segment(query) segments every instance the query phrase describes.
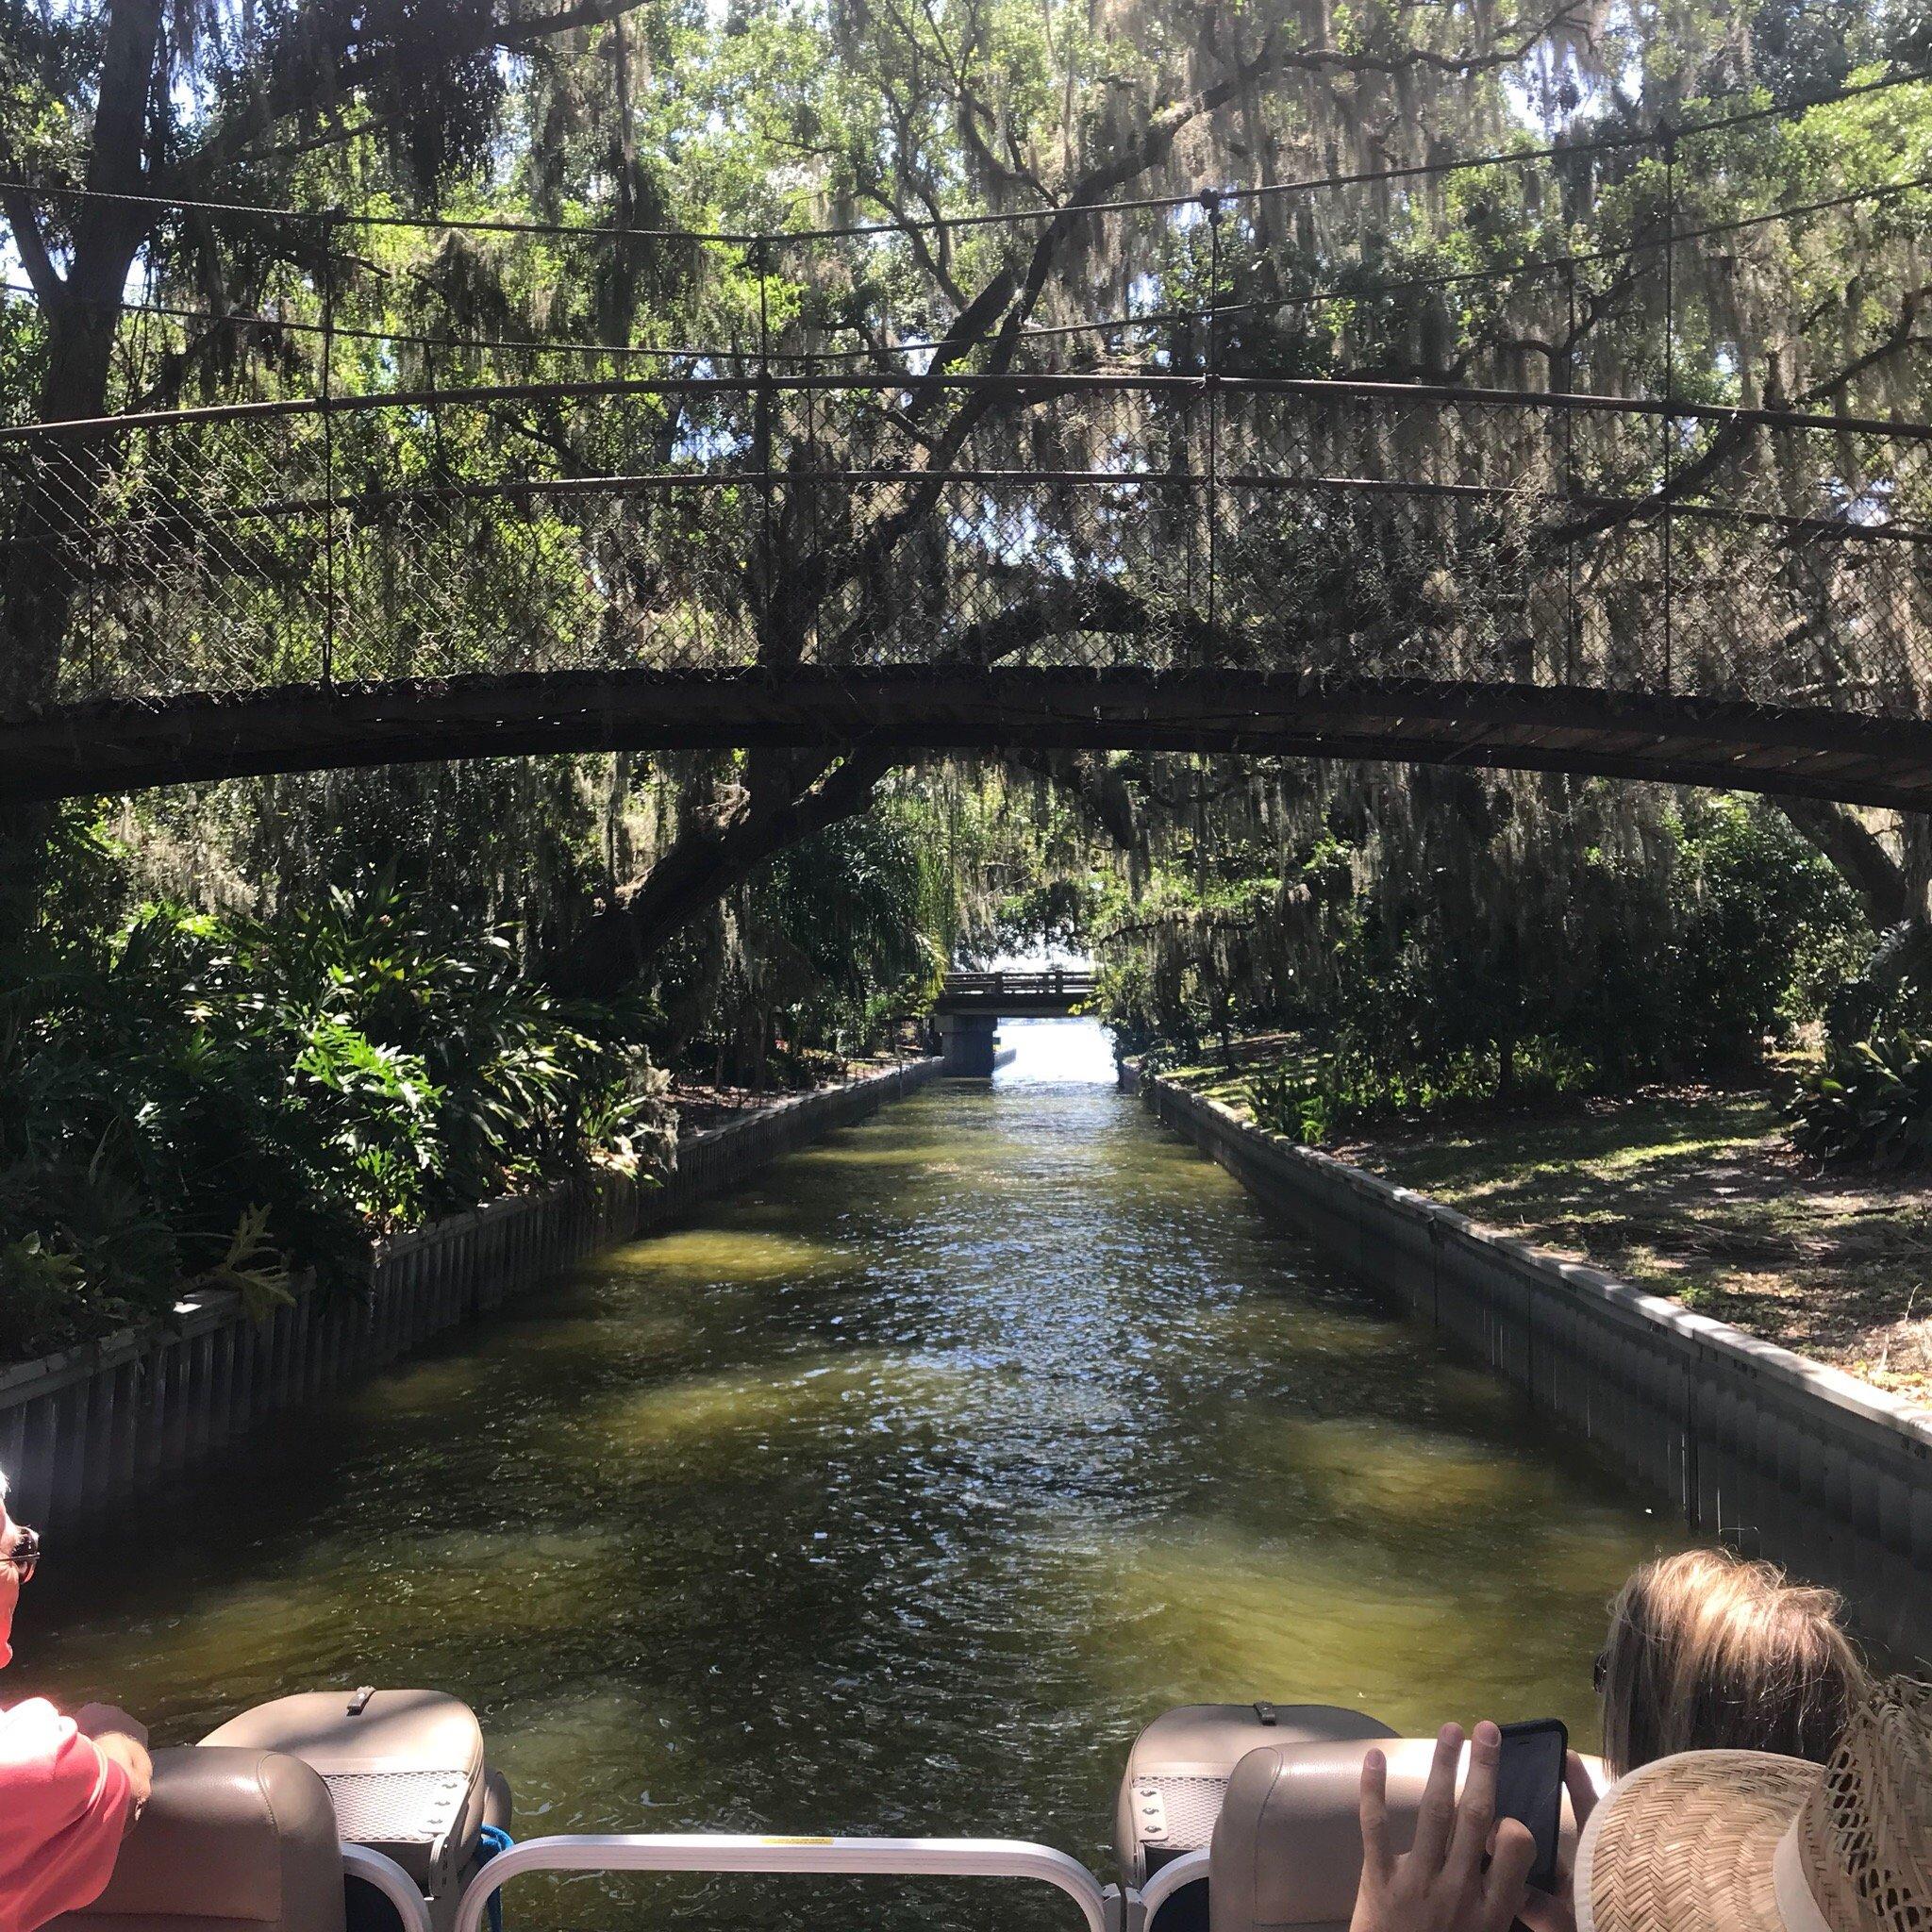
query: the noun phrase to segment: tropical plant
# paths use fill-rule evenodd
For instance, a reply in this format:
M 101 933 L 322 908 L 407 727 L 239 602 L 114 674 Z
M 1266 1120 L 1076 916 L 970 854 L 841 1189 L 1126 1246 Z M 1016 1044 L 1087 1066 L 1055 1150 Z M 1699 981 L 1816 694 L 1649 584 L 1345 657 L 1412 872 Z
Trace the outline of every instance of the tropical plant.
M 1792 1106 L 1791 1139 L 1801 1151 L 1829 1163 L 1865 1161 L 1886 1169 L 1932 1166 L 1932 1038 L 1902 1030 L 1832 1048 L 1824 1066 L 1803 1077 Z
M 576 1170 L 599 1153 L 662 1158 L 648 1138 L 651 1080 L 640 1048 L 646 1013 L 568 1006 L 524 974 L 500 938 L 441 936 L 382 875 L 329 895 L 318 909 L 271 920 L 224 919 L 155 905 L 105 930 L 49 920 L 12 951 L 0 992 L 0 1346 L 16 1351 L 130 1320 L 164 1320 L 188 1289 L 236 1289 L 258 1312 L 287 1293 L 291 1270 L 309 1267 L 334 1284 L 358 1280 L 373 1234 L 442 1214 Z

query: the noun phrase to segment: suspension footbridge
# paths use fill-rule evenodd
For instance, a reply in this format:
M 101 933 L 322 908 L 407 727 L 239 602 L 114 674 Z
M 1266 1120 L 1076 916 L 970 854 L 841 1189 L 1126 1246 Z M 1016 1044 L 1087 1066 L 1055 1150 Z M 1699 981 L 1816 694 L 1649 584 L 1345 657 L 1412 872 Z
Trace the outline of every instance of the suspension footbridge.
M 764 321 L 786 246 L 795 287 L 839 280 L 794 238 L 739 250 L 759 290 L 755 338 L 654 353 L 646 373 L 536 378 L 557 352 L 493 356 L 516 379 L 405 383 L 399 355 L 360 344 L 361 389 L 344 386 L 326 336 L 305 387 L 244 363 L 245 391 L 192 407 L 0 428 L 0 629 L 45 669 L 0 709 L 0 798 L 42 799 L 256 774 L 517 754 L 738 746 L 901 757 L 1021 748 L 1123 748 L 1436 762 L 1713 785 L 1912 809 L 1932 807 L 1932 424 L 1858 403 L 1870 370 L 1911 371 L 1915 338 L 1865 354 L 1807 406 L 1745 406 L 1679 393 L 1675 217 L 1626 254 L 1610 290 L 1637 314 L 1662 292 L 1662 372 L 1589 360 L 1576 257 L 1497 272 L 1511 330 L 1542 343 L 1541 384 L 1504 386 L 1502 351 L 1441 376 L 1274 373 L 1305 349 L 1319 293 L 1256 295 L 1222 266 L 1223 207 L 1204 196 L 1213 256 L 1198 306 L 1033 328 L 961 314 L 945 334 L 834 352 L 826 330 Z M 1806 209 L 1757 218 L 1788 239 Z

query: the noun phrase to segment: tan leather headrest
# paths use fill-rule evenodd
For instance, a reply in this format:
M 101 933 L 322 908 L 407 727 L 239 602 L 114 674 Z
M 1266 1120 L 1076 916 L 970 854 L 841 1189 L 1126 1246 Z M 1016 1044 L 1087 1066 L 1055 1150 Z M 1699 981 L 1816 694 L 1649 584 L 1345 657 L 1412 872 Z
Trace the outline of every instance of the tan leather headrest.
M 320 1775 L 295 1758 L 249 1750 L 192 1747 L 156 1752 L 153 1793 L 141 1820 L 124 1843 L 109 1885 L 94 1906 L 51 1922 L 61 1932 L 183 1932 L 237 1923 L 281 1932 L 344 1932 L 341 1852 L 328 1791 Z
M 1235 1767 L 1210 1846 L 1210 1932 L 1269 1932 L 1269 1927 L 1347 1927 L 1362 1870 L 1358 1800 L 1361 1760 L 1369 1740 L 1257 1749 Z M 1389 1759 L 1388 1804 L 1391 1841 L 1398 1852 L 1408 1849 L 1435 1746 L 1433 1740 L 1396 1740 L 1378 1744 Z M 1574 1852 L 1575 1830 L 1566 1795 L 1562 1807 L 1562 1843 Z
M 1117 1803 L 1115 1843 L 1123 1869 L 1136 1884 L 1145 1875 L 1144 1852 L 1149 1844 L 1170 1856 L 1207 1846 L 1226 1782 L 1236 1763 L 1253 1748 L 1395 1737 L 1393 1729 L 1357 1709 L 1320 1705 L 1264 1702 L 1180 1706 L 1165 1710 L 1141 1731 L 1131 1747 Z M 1149 1841 L 1144 1831 L 1151 1785 L 1158 1801 L 1158 1834 Z

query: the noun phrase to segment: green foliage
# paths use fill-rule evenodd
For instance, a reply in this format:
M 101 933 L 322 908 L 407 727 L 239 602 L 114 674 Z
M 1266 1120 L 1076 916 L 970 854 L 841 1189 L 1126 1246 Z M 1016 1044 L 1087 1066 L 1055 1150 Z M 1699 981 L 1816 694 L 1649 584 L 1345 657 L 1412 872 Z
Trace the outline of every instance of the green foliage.
M 1792 1141 L 1802 1151 L 1829 1163 L 1866 1162 L 1889 1168 L 1932 1165 L 1932 927 L 1911 921 L 1889 932 L 1873 951 L 1862 974 L 1840 989 L 1827 1007 L 1827 1048 L 1824 1065 L 1801 1078 L 1789 1102 Z
M 287 1294 L 290 1270 L 308 1266 L 336 1283 L 358 1276 L 372 1234 L 445 1214 L 576 1169 L 595 1153 L 636 1155 L 650 1125 L 639 1013 L 568 1008 L 524 975 L 501 939 L 445 937 L 418 918 L 388 879 L 375 877 L 273 921 L 216 917 L 154 905 L 106 930 L 51 922 L 12 952 L 0 998 L 0 1355 L 19 1353 L 129 1320 L 166 1319 L 184 1289 L 237 1289 L 258 1313 Z
M 915 809 L 904 799 L 871 815 L 844 821 L 774 857 L 732 895 L 713 921 L 689 929 L 660 961 L 657 982 L 666 1024 L 654 1036 L 667 1062 L 708 1077 L 760 1084 L 772 1077 L 816 1078 L 824 1057 L 867 1051 L 880 1043 L 893 1020 L 924 1008 L 944 972 L 944 880 Z
M 1303 1064 L 1286 1059 L 1258 1066 L 1247 1078 L 1243 1088 L 1252 1117 L 1264 1130 L 1315 1145 L 1329 1138 L 1334 1123 L 1332 1102 L 1321 1084 Z
M 1903 1030 L 1831 1048 L 1824 1067 L 1804 1078 L 1793 1105 L 1791 1138 L 1801 1151 L 1830 1163 L 1865 1161 L 1886 1169 L 1932 1165 L 1932 1038 Z
M 1855 905 L 1828 867 L 1772 811 L 1735 800 L 1701 800 L 1663 818 L 1652 851 L 1619 854 L 1593 845 L 1574 854 L 1551 841 L 1538 858 L 1551 869 L 1522 915 L 1511 918 L 1502 877 L 1479 878 L 1474 902 L 1446 893 L 1392 909 L 1371 901 L 1349 927 L 1323 1087 L 1337 1117 L 1429 1106 L 1438 1100 L 1624 1085 L 1646 1079 L 1729 1074 L 1757 1064 L 1766 1045 L 1789 1033 L 1807 958 L 1857 931 Z
M 1281 876 L 1202 877 L 1168 870 L 1107 964 L 1106 1011 L 1131 1046 L 1164 1038 L 1192 1050 L 1241 1032 L 1295 1031 L 1316 1050 L 1313 1070 L 1301 1058 L 1250 1073 L 1246 1090 L 1257 1117 L 1273 1130 L 1318 1141 L 1351 1120 L 1464 1098 L 1500 1098 L 1742 1070 L 1817 1011 L 1825 988 L 1861 952 L 1860 925 L 1851 892 L 1776 812 L 1735 798 L 1693 797 L 1641 821 L 1636 838 L 1602 787 L 1585 787 L 1558 812 L 1540 809 L 1532 789 L 1457 775 L 1413 774 L 1423 808 L 1412 821 L 1342 819 L 1291 855 Z

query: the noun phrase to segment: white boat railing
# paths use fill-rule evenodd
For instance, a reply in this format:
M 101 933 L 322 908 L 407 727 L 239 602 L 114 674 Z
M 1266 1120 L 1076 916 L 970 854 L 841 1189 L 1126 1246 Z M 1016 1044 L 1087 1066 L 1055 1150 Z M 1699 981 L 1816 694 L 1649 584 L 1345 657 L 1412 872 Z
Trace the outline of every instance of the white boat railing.
M 1206 1846 L 1173 1858 L 1157 1870 L 1138 1891 L 1130 1890 L 1126 1892 L 1124 1932 L 1144 1932 L 1162 1906 L 1178 1890 L 1193 1881 L 1208 1877 L 1210 1853 Z
M 1077 1904 L 1089 1932 L 1122 1932 L 1122 1902 L 1119 1888 L 1106 1887 L 1079 1861 L 1055 1848 L 1022 1840 L 990 1839 L 800 1837 L 696 1833 L 559 1835 L 525 1841 L 491 1858 L 461 1893 L 453 1932 L 479 1932 L 489 1900 L 511 1879 L 530 1872 L 680 1872 L 991 1877 L 1041 1882 L 1055 1887 Z
M 403 1932 L 432 1932 L 432 1921 L 427 1902 L 416 1882 L 396 1861 L 383 1854 L 359 1844 L 344 1844 L 341 1849 L 344 1875 L 360 1879 L 376 1888 L 396 1910 Z

